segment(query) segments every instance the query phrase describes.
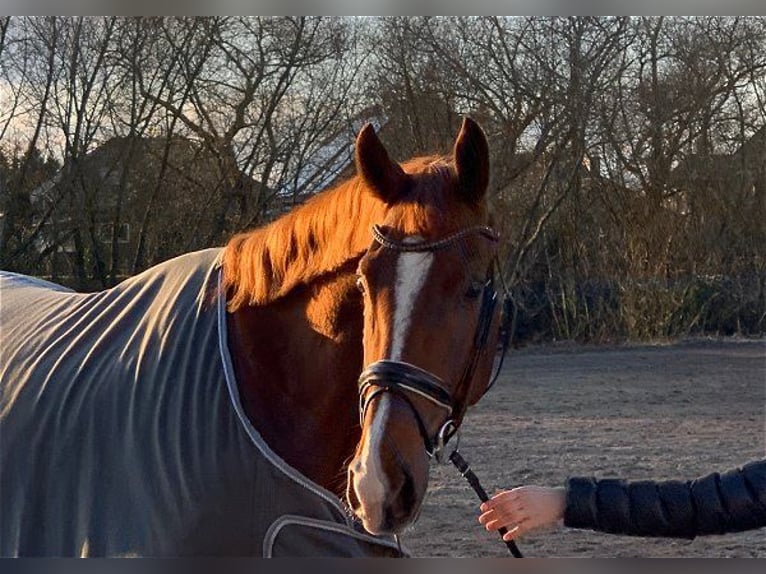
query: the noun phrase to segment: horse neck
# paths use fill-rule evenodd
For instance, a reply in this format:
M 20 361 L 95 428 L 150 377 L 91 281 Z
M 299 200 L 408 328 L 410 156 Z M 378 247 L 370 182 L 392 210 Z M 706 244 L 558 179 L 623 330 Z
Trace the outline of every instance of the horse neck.
M 318 201 L 264 230 L 286 236 L 297 243 L 282 253 L 294 253 L 295 260 L 287 266 L 278 288 L 270 289 L 272 296 L 260 304 L 244 305 L 229 313 L 227 322 L 235 371 L 244 408 L 252 423 L 272 449 L 288 463 L 310 479 L 341 496 L 345 489 L 345 464 L 351 457 L 359 437 L 357 379 L 362 367 L 362 302 L 354 283 L 354 275 L 359 258 L 370 242 L 371 210 L 357 203 L 343 205 L 337 201 Z M 302 260 L 308 244 L 314 244 L 313 261 Z M 254 259 L 273 261 L 277 253 Z M 297 268 L 302 270 L 302 279 L 292 276 Z M 261 245 L 270 246 L 269 240 L 264 237 Z M 288 231 L 278 226 L 295 225 Z M 342 208 L 346 213 L 332 212 Z
M 313 481 L 341 496 L 345 489 L 344 464 L 351 457 L 359 437 L 356 382 L 362 363 L 362 310 L 358 295 L 353 296 L 353 276 L 348 273 L 338 273 L 315 284 L 293 290 L 289 295 L 268 306 L 248 306 L 229 314 L 228 329 L 233 348 L 232 355 L 243 406 L 252 423 L 272 449 L 288 463 Z

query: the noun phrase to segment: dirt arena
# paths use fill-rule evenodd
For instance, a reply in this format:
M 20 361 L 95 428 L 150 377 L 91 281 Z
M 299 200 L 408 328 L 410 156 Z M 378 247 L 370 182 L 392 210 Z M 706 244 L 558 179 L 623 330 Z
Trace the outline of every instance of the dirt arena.
M 657 478 L 689 478 L 715 470 L 725 470 L 766 454 L 766 340 L 697 340 L 667 345 L 591 348 L 570 345 L 512 350 L 495 387 L 466 415 L 460 449 L 489 493 L 520 484 L 561 485 L 568 475 L 620 476 L 634 479 Z M 505 557 L 509 553 L 497 533 L 488 533 L 477 523 L 478 501 L 470 487 L 452 466 L 433 467 L 429 489 L 419 521 L 401 539 L 415 557 Z M 645 539 L 558 528 L 529 535 L 518 541 L 522 553 L 531 557 L 766 557 L 766 529 L 721 536 L 702 537 L 695 540 Z

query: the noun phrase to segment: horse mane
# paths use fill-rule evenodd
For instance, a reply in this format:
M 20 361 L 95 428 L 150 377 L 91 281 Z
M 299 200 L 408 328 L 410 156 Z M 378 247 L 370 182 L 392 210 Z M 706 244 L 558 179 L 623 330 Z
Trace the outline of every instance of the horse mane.
M 231 312 L 245 305 L 265 305 L 281 297 L 295 287 L 323 274 L 337 270 L 351 259 L 362 254 L 369 246 L 371 239 L 370 230 L 374 222 L 380 222 L 390 211 L 390 206 L 376 196 L 358 175 L 335 187 L 324 191 L 266 226 L 236 235 L 225 246 L 223 256 L 223 284 L 229 295 L 228 307 Z M 430 174 L 425 185 L 416 185 L 406 199 L 407 209 L 398 211 L 397 223 L 403 229 L 415 230 L 425 228 L 435 209 L 443 215 L 446 211 L 444 193 L 434 193 L 435 188 L 445 188 L 445 179 L 455 177 L 451 158 L 429 156 L 411 160 L 402 165 L 406 172 Z

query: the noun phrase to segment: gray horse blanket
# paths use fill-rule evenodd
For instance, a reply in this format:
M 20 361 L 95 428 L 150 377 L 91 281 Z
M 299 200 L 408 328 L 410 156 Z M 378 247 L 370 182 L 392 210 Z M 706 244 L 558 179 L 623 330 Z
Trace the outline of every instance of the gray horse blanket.
M 207 555 L 266 556 L 397 556 L 401 551 L 393 538 L 370 536 L 352 519 L 336 497 L 297 472 L 266 445 L 242 410 L 226 339 L 224 297 L 219 296 L 220 250 L 212 249 L 180 256 L 99 293 L 81 294 L 41 280 L 10 273 L 0 273 L 0 554 L 4 556 L 156 556 Z

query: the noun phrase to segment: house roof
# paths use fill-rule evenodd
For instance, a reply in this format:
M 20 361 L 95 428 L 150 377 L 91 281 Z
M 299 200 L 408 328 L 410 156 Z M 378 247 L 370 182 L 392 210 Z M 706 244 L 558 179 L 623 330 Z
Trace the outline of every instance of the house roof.
M 277 196 L 303 197 L 312 195 L 332 185 L 343 173 L 353 161 L 355 137 L 358 132 L 366 123 L 371 123 L 377 132 L 388 123 L 388 119 L 378 107 L 371 107 L 364 110 L 354 117 L 339 131 L 328 138 L 319 147 L 292 176 L 286 179 L 286 183 L 276 189 Z

